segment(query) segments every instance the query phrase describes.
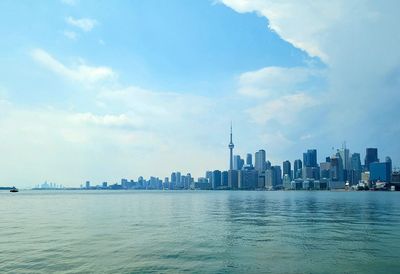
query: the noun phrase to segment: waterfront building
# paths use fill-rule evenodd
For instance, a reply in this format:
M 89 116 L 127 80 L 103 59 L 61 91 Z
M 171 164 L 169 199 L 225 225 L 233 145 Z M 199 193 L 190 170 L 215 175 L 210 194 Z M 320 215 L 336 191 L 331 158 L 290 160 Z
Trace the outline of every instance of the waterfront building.
M 226 188 L 228 187 L 228 179 L 229 181 L 228 176 L 229 178 L 228 174 L 228 171 L 223 171 L 221 174 L 221 187 Z
M 211 183 L 212 189 L 219 189 L 221 185 L 221 171 L 219 170 L 214 170 L 212 173 L 212 179 Z
M 207 178 L 201 177 L 199 179 L 198 177 L 198 182 L 196 183 L 195 184 L 194 188 L 197 189 L 203 190 L 207 190 L 211 188 Z
M 378 149 L 376 148 L 366 148 L 365 165 L 365 169 L 369 172 L 370 164 L 375 162 L 379 162 L 378 155 Z
M 90 181 L 86 181 L 86 182 L 85 186 L 87 190 L 88 189 L 90 188 Z
M 391 166 L 391 161 L 389 162 L 373 162 L 369 164 L 370 178 L 368 179 L 372 182 L 377 182 L 377 181 L 390 183 L 391 181 L 391 173 L 392 175 Z
M 265 150 L 262 150 L 262 149 L 255 153 L 255 169 L 259 171 L 264 171 L 266 168 L 266 154 Z
M 289 190 L 292 189 L 291 180 L 290 176 L 288 174 L 284 174 L 283 177 L 283 186 L 285 190 Z
M 320 163 L 320 178 L 326 178 L 326 179 L 330 178 L 331 163 L 329 162 L 322 162 L 324 163 Z
M 292 177 L 291 164 L 289 160 L 285 160 L 287 161 L 284 161 L 282 167 L 283 165 L 283 176 L 288 175 L 291 181 Z
M 249 169 L 251 170 L 240 170 L 238 174 L 238 188 L 244 190 L 246 190 L 255 189 L 257 185 L 258 181 L 258 171 L 253 169 Z
M 170 186 L 169 189 L 175 189 L 176 181 L 176 174 L 177 173 L 173 172 L 171 174 Z
M 247 153 L 246 158 L 246 166 L 252 168 L 253 168 L 252 159 L 252 155 L 251 153 Z
M 232 170 L 228 171 L 228 188 L 235 190 L 238 189 L 238 170 Z
M 336 155 L 331 157 L 331 161 L 330 164 L 331 168 L 330 175 L 330 179 L 333 181 L 343 181 L 343 168 L 342 161 L 339 154 Z
M 126 189 L 127 187 L 128 189 L 128 179 L 121 179 L 121 187 Z
M 211 189 L 212 186 L 212 175 L 213 177 L 212 173 L 214 172 L 210 171 L 206 171 L 205 177 L 206 177 L 210 186 Z
M 294 175 L 294 179 L 301 178 L 302 176 L 301 172 L 302 170 L 302 161 L 299 159 L 298 159 L 294 161 L 294 169 L 293 171 Z
M 244 164 L 244 160 L 242 159 L 241 159 L 240 155 L 234 155 L 233 162 L 233 169 L 236 170 L 241 170 L 243 168 Z
M 275 189 L 282 188 L 282 176 L 281 167 L 279 166 L 272 166 L 271 168 L 266 170 L 265 173 L 265 188 L 270 189 Z
M 317 167 L 317 150 L 315 149 L 308 149 L 307 152 L 303 153 L 303 163 L 305 167 Z
M 264 170 L 262 171 L 258 171 L 258 182 L 257 187 L 258 189 L 262 189 L 265 188 L 265 173 L 266 171 Z
M 315 179 L 319 179 L 320 172 L 319 167 L 303 167 L 302 172 L 302 179 L 304 180 Z
M 349 149 L 346 148 L 346 144 L 344 142 L 342 149 L 340 150 L 339 151 L 340 156 L 342 161 L 342 165 L 344 170 L 350 170 L 351 163 L 350 158 L 350 153 Z

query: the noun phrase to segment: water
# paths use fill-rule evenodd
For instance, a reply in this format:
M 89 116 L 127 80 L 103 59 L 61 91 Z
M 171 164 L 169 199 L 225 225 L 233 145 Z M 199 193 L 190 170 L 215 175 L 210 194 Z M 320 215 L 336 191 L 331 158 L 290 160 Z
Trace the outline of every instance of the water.
M 194 273 L 400 273 L 400 193 L 382 192 L 251 192 L 205 191 L 183 192 L 122 191 L 22 191 L 18 193 L 0 192 L 0 273 L 145 273 L 149 272 L 164 273 L 188 272 Z

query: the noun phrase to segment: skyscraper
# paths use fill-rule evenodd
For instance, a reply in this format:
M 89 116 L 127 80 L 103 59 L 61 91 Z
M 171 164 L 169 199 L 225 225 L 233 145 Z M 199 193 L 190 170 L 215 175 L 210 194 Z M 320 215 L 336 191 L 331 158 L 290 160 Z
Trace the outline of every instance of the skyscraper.
M 246 164 L 248 167 L 252 167 L 253 166 L 252 163 L 252 155 L 251 153 L 247 153 L 246 158 Z
M 232 139 L 232 125 L 231 123 L 230 132 L 230 142 L 228 148 L 229 146 L 230 154 L 230 163 L 229 170 L 233 170 L 233 151 L 234 145 Z
M 234 155 L 233 164 L 233 170 L 240 170 L 242 169 L 244 164 L 244 161 L 245 160 L 241 159 L 240 155 Z
M 304 167 L 317 167 L 317 150 L 315 149 L 308 149 L 306 153 L 303 153 L 303 161 Z
M 379 162 L 378 155 L 378 149 L 376 148 L 366 148 L 365 165 L 366 170 L 369 170 L 369 167 L 371 163 L 375 162 Z
M 221 174 L 221 186 L 226 188 L 227 186 L 228 188 L 228 179 L 229 181 L 228 171 L 223 171 Z
M 221 185 L 221 171 L 218 170 L 214 170 L 212 173 L 212 184 L 211 182 L 212 189 L 218 189 Z
M 283 162 L 283 176 L 286 175 L 288 175 L 290 179 L 292 179 L 291 164 L 289 160 L 287 160 Z
M 300 159 L 298 159 L 294 161 L 294 179 L 301 178 L 302 162 Z
M 255 153 L 255 169 L 259 171 L 262 171 L 266 169 L 266 154 L 265 150 L 259 150 L 259 151 Z

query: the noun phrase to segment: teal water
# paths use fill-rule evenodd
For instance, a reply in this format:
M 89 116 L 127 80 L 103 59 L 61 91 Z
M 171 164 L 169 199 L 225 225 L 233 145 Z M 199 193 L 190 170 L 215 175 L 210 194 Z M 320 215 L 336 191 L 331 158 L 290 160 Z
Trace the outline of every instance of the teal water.
M 400 273 L 400 193 L 386 192 L 259 192 L 195 191 L 191 192 L 119 191 L 22 191 L 18 193 L 0 192 L 0 273 L 178 273 L 182 272 L 197 273 Z

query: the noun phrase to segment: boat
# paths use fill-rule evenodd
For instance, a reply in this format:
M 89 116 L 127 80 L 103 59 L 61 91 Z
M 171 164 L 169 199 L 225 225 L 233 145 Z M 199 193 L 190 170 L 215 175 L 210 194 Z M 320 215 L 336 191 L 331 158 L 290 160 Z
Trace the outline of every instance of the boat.
M 14 187 L 10 189 L 10 192 L 18 192 L 20 191 L 16 188 Z

